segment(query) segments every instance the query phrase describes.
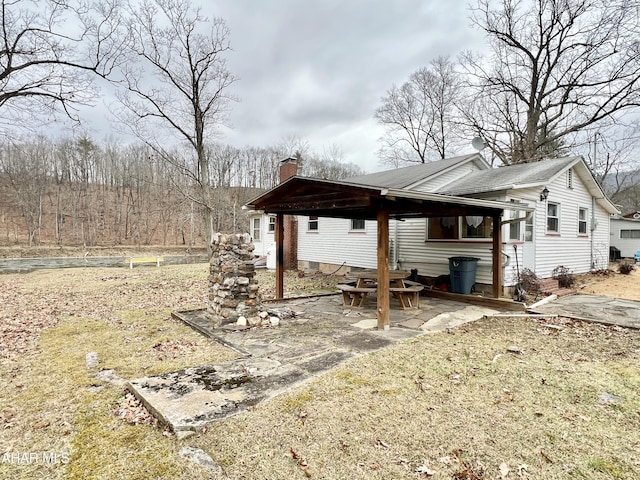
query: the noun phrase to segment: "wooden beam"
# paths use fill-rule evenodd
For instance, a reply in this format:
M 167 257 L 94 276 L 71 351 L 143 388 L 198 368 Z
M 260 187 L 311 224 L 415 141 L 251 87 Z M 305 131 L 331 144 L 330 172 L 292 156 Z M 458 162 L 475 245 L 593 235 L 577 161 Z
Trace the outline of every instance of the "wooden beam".
M 361 208 L 365 207 L 370 208 L 371 204 L 370 200 L 365 197 L 353 197 L 343 196 L 329 199 L 325 199 L 321 194 L 306 200 L 300 200 L 294 199 L 287 202 L 274 202 L 265 207 L 268 211 L 280 211 L 297 213 L 302 210 L 309 211 L 318 210 L 341 209 Z
M 377 213 L 377 230 L 378 234 L 377 257 L 377 269 L 378 275 L 377 280 L 378 284 L 377 293 L 377 328 L 381 330 L 385 330 L 389 329 L 389 313 L 390 305 L 389 290 L 390 286 L 389 279 L 389 211 L 380 208 Z
M 284 299 L 284 223 L 284 214 L 277 214 L 276 217 L 275 229 L 276 251 L 276 299 Z
M 501 298 L 503 289 L 502 266 L 502 236 L 501 213 L 495 213 L 493 216 L 493 258 L 492 262 L 493 268 L 493 294 L 494 298 Z

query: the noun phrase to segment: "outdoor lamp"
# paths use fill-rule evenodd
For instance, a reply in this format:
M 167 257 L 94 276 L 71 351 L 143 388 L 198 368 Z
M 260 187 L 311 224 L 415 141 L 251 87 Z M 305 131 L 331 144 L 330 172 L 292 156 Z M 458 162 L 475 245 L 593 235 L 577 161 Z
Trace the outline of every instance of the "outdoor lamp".
M 549 190 L 545 187 L 540 194 L 540 200 L 542 201 L 546 201 L 548 197 L 549 194 Z

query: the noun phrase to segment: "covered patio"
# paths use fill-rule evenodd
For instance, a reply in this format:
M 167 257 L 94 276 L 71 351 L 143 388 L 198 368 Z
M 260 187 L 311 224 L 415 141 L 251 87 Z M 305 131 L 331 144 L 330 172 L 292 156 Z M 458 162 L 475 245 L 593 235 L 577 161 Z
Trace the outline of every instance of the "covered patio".
M 491 217 L 493 221 L 492 240 L 492 296 L 499 299 L 503 288 L 502 269 L 502 217 L 504 210 L 511 209 L 526 211 L 531 210 L 521 205 L 479 199 L 368 186 L 341 181 L 334 181 L 294 176 L 248 203 L 246 208 L 276 215 L 275 233 L 276 247 L 276 298 L 284 299 L 284 215 L 298 215 L 353 219 L 377 220 L 377 328 L 381 330 L 389 330 L 390 289 L 389 284 L 389 258 L 390 252 L 389 219 L 401 219 L 474 215 Z

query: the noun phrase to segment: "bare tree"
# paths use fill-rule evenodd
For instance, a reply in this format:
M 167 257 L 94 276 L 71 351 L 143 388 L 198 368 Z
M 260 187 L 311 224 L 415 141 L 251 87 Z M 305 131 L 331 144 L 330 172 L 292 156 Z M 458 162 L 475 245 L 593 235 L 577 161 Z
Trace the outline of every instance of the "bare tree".
M 472 126 L 484 139 L 493 152 L 506 164 L 537 160 L 562 148 L 571 148 L 576 141 L 575 134 L 590 126 L 607 124 L 618 115 L 640 105 L 640 45 L 637 38 L 640 27 L 640 4 L 626 0 L 501 0 L 497 3 L 489 0 L 479 0 L 476 8 L 472 8 L 472 21 L 488 35 L 491 54 L 484 59 L 465 54 L 463 63 L 469 73 L 475 104 L 467 113 Z
M 113 33 L 119 24 L 115 0 L 108 0 L 89 5 L 82 0 L 59 1 L 55 0 L 1 0 L 0 5 L 0 105 L 2 109 L 2 122 L 9 126 L 36 127 L 60 106 L 69 118 L 78 123 L 77 106 L 91 103 L 95 95 L 92 89 L 92 78 L 96 75 L 107 76 L 118 61 L 121 41 Z
M 318 156 L 310 152 L 304 162 L 304 167 L 302 170 L 302 176 L 334 180 L 342 180 L 364 174 L 363 170 L 358 166 L 352 163 L 346 163 L 343 158 L 343 153 L 339 146 L 335 144 L 329 144 L 323 148 L 322 154 Z
M 38 245 L 42 239 L 43 215 L 43 209 L 47 187 L 48 169 L 49 158 L 46 140 L 40 136 L 36 141 L 28 144 L 5 144 L 0 152 L 0 173 L 7 181 L 9 196 L 8 201 L 21 213 L 28 236 L 28 246 Z
M 229 102 L 234 99 L 227 91 L 236 78 L 227 68 L 224 56 L 230 49 L 228 29 L 223 19 L 217 17 L 210 20 L 203 16 L 199 8 L 193 8 L 188 0 L 145 0 L 129 4 L 128 34 L 129 38 L 128 51 L 132 60 L 123 71 L 123 82 L 125 89 L 118 97 L 122 108 L 115 115 L 125 122 L 139 138 L 149 145 L 165 160 L 177 164 L 184 175 L 192 179 L 198 187 L 194 190 L 186 189 L 182 192 L 203 209 L 206 221 L 208 244 L 213 234 L 213 215 L 215 211 L 215 196 L 209 195 L 213 180 L 206 145 L 225 121 Z M 191 153 L 176 155 L 170 150 L 177 140 L 186 142 Z
M 411 74 L 409 80 L 399 87 L 394 85 L 382 99 L 382 105 L 375 111 L 375 118 L 387 129 L 381 140 L 380 158 L 383 163 L 397 165 L 407 163 L 423 163 L 436 158 L 444 158 L 455 147 L 457 108 L 460 92 L 461 79 L 455 71 L 453 62 L 447 57 L 439 57 L 431 62 L 429 67 L 424 67 Z

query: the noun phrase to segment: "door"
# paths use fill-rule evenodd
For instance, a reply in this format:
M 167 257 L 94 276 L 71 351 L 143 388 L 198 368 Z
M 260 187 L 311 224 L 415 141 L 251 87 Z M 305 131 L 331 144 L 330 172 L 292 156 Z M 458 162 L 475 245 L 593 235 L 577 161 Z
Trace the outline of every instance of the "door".
M 525 221 L 524 240 L 523 249 L 522 267 L 530 269 L 531 271 L 535 271 L 535 210 Z

